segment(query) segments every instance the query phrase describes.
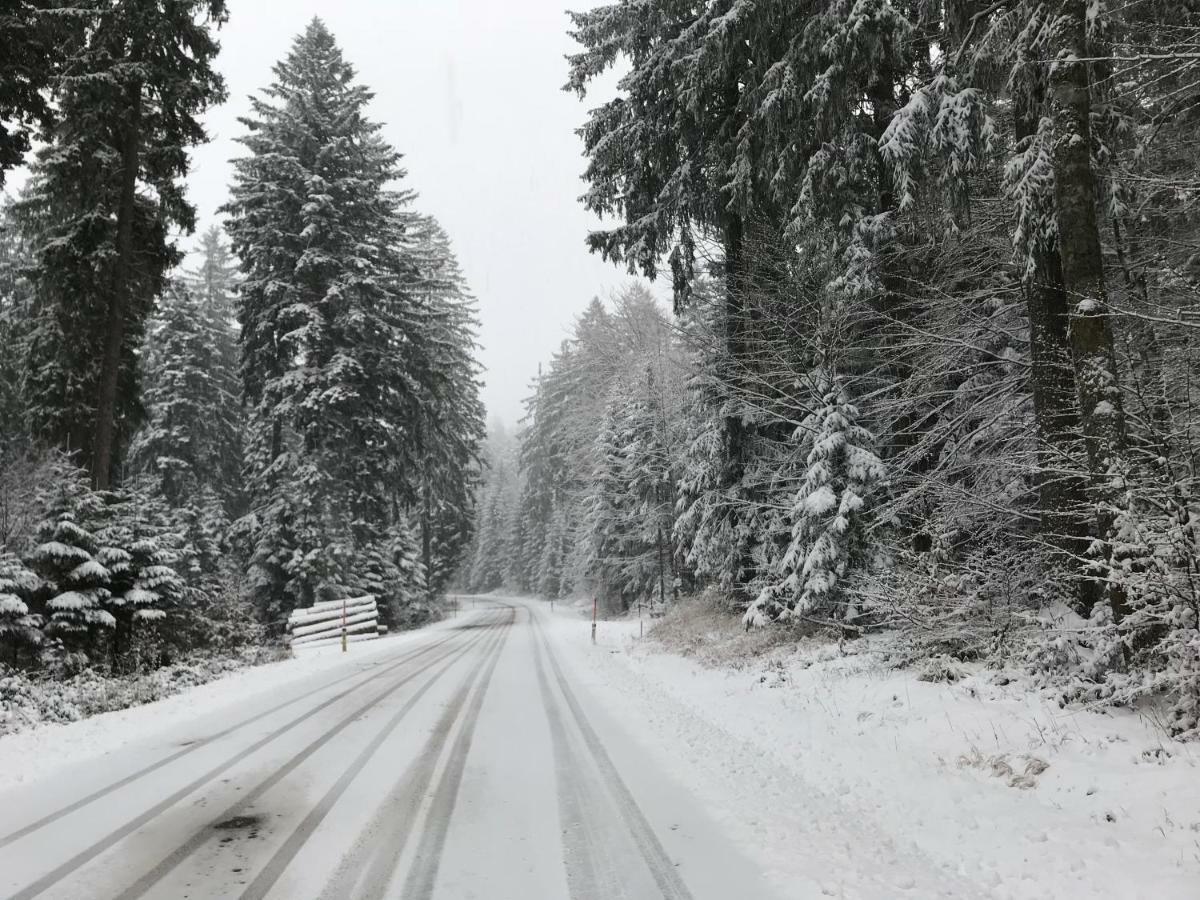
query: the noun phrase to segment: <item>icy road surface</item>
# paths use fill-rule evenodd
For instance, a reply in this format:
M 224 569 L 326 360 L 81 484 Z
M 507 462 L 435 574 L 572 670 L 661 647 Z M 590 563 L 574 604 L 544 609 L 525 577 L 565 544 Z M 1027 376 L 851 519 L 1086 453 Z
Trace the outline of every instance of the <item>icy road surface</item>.
M 482 599 L 467 602 L 458 618 L 423 632 L 384 642 L 263 689 L 200 705 L 196 717 L 163 715 L 162 727 L 96 759 L 81 759 L 0 792 L 0 896 L 26 898 L 364 898 L 528 900 L 722 900 L 777 897 L 719 827 L 568 674 L 534 604 Z M 227 687 L 253 686 L 253 676 L 230 681 Z

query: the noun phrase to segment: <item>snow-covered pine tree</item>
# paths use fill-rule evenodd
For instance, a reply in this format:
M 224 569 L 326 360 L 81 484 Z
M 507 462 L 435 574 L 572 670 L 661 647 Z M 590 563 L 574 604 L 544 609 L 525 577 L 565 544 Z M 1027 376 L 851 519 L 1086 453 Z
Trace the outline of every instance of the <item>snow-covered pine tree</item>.
M 586 518 L 589 541 L 588 573 L 592 579 L 594 592 L 606 608 L 625 609 L 619 568 L 623 557 L 623 533 L 628 520 L 624 507 L 627 467 L 624 435 L 619 418 L 619 403 L 610 401 L 596 439 L 599 461 L 590 486 Z
M 226 244 L 223 231 L 218 225 L 211 225 L 200 237 L 199 247 L 200 263 L 196 268 L 188 272 L 185 280 L 191 290 L 215 317 L 232 325 L 236 315 L 234 302 L 238 279 L 237 261 Z
M 753 574 L 745 569 L 752 557 L 754 536 L 746 526 L 746 512 L 750 510 L 744 479 L 731 473 L 728 424 L 740 403 L 726 374 L 733 365 L 725 338 L 725 306 L 722 287 L 702 280 L 696 284 L 693 305 L 681 315 L 680 324 L 689 357 L 681 418 L 682 428 L 678 462 L 677 513 L 673 537 L 686 563 L 698 577 L 732 596 L 748 584 Z
M 183 538 L 174 528 L 174 514 L 163 501 L 157 485 L 147 479 L 118 492 L 104 492 L 104 524 L 95 534 L 99 547 L 95 558 L 109 571 L 108 596 L 103 604 L 114 620 L 113 663 L 138 665 L 135 642 L 145 625 L 162 620 L 171 612 L 177 612 L 184 593 L 184 582 L 174 567 L 178 560 L 177 548 Z
M 421 366 L 429 373 L 430 402 L 425 404 L 419 430 L 422 453 L 419 494 L 415 510 L 428 600 L 441 594 L 467 551 L 473 526 L 481 449 L 486 432 L 483 406 L 480 396 L 481 368 L 474 355 L 478 325 L 475 301 L 468 288 L 447 234 L 433 219 L 421 218 L 412 227 L 422 278 L 422 287 L 430 306 L 429 358 Z
M 182 544 L 178 549 L 179 555 L 178 569 L 193 586 L 218 588 L 217 585 L 205 584 L 209 579 L 221 571 L 223 562 L 231 550 L 228 539 L 231 527 L 231 522 L 221 498 L 212 488 L 206 486 L 182 509 L 178 510 Z
M 212 30 L 225 18 L 224 0 L 192 0 L 166 5 L 139 2 L 116 4 L 91 0 L 74 5 L 62 43 L 67 59 L 54 80 L 56 123 L 41 136 L 46 146 L 38 155 L 29 187 L 18 211 L 33 245 L 36 302 L 29 354 L 31 415 L 38 436 L 75 454 L 91 470 L 94 483 L 105 489 L 112 480 L 139 416 L 136 354 L 154 298 L 161 292 L 165 273 L 179 258 L 168 233 L 173 226 L 191 229 L 195 215 L 180 183 L 188 168 L 188 149 L 206 137 L 198 118 L 210 103 L 224 98 L 223 81 L 211 66 L 218 49 Z
M 0 456 L 10 459 L 17 457 L 18 445 L 27 443 L 27 403 L 23 388 L 25 375 L 26 339 L 29 325 L 31 297 L 30 285 L 24 273 L 29 264 L 28 248 L 13 218 L 9 202 L 0 201 L 0 346 L 5 349 L 0 355 Z
M 390 570 L 393 580 L 387 585 L 384 622 L 396 628 L 407 628 L 426 622 L 435 612 L 425 592 L 426 579 L 421 559 L 421 549 L 407 520 L 400 519 L 389 529 L 386 545 Z
M 816 411 L 798 428 L 796 439 L 811 444 L 804 479 L 793 501 L 791 542 L 781 562 L 780 581 L 763 591 L 745 614 L 746 624 L 757 625 L 794 616 L 817 614 L 837 619 L 846 618 L 846 609 L 838 606 L 840 584 L 853 561 L 863 553 L 863 525 L 871 496 L 885 476 L 884 465 L 874 451 L 874 437 L 858 422 L 859 412 L 835 383 L 828 386 Z
M 470 591 L 487 592 L 504 586 L 509 579 L 513 560 L 518 554 L 520 535 L 512 530 L 519 491 L 515 444 L 499 422 L 492 425 L 488 443 L 486 466 L 476 508 L 477 520 L 469 558 L 465 561 L 465 582 Z
M 252 583 L 263 614 L 275 623 L 291 608 L 348 591 L 358 546 L 368 547 L 395 529 L 421 498 L 422 444 L 415 423 L 427 421 L 428 407 L 437 403 L 444 373 L 431 372 L 439 315 L 427 290 L 408 206 L 412 194 L 393 187 L 403 176 L 398 154 L 379 137 L 380 126 L 365 117 L 372 92 L 355 82 L 355 73 L 324 24 L 314 19 L 275 70 L 275 82 L 253 104 L 242 142 L 250 154 L 237 161 L 227 228 L 244 277 L 239 289 L 243 380 L 248 407 L 247 456 L 252 512 L 241 525 L 251 544 Z
M 113 628 L 117 622 L 104 607 L 110 597 L 111 572 L 99 557 L 102 546 L 96 532 L 104 525 L 104 501 L 102 495 L 89 488 L 87 474 L 61 454 L 51 464 L 47 490 L 39 500 L 45 516 L 37 529 L 38 543 L 29 556 L 28 565 L 41 579 L 35 608 L 47 615 L 46 633 L 62 640 L 71 648 L 86 651 L 93 634 Z
M 519 495 L 512 515 L 514 524 L 512 558 L 507 568 L 506 579 L 521 591 L 533 592 L 552 510 L 553 498 L 552 492 L 553 478 L 560 469 L 552 428 L 548 427 L 550 418 L 546 374 L 540 369 L 531 394 L 525 401 L 525 416 L 520 434 L 517 465 L 522 477 L 514 480 L 519 488 Z
M 62 25 L 58 18 L 45 15 L 44 4 L 33 0 L 9 0 L 0 11 L 0 43 L 6 51 L 0 61 L 0 122 L 5 123 L 0 129 L 0 190 L 4 187 L 6 171 L 22 163 L 31 145 L 31 138 L 40 124 L 44 128 L 51 118 L 51 105 L 48 94 L 51 82 L 63 60 L 62 43 Z
M 666 417 L 656 387 L 654 369 L 648 369 L 639 379 L 636 370 L 615 386 L 597 438 L 598 464 L 589 490 L 590 500 L 585 521 L 591 539 L 587 570 L 595 581 L 596 592 L 608 608 L 623 611 L 640 602 L 666 601 L 673 595 L 675 582 L 673 533 L 675 460 L 669 454 Z
M 552 599 L 568 596 L 575 584 L 569 565 L 575 536 L 568 503 L 559 503 L 554 507 L 542 547 L 542 555 L 538 561 L 534 588 L 538 595 Z
M 198 500 L 206 489 L 219 494 L 229 510 L 236 510 L 241 492 L 241 420 L 240 383 L 236 368 L 235 338 L 225 305 L 194 293 L 181 283 L 174 283 L 168 291 L 149 329 L 154 349 L 145 377 L 146 424 L 136 435 L 130 447 L 131 462 L 138 471 L 153 474 L 159 481 L 162 493 L 171 507 L 182 508 Z
M 32 614 L 28 605 L 41 583 L 37 575 L 25 566 L 18 557 L 4 552 L 0 557 L 0 648 L 5 649 L 7 658 L 15 664 L 19 659 L 21 652 L 33 650 L 42 642 L 42 622 L 40 617 Z

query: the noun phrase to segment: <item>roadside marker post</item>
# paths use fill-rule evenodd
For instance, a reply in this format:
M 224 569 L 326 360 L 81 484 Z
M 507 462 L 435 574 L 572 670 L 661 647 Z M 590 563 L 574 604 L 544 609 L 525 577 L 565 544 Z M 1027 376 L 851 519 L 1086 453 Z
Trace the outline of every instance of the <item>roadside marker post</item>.
M 347 610 L 347 600 L 343 597 L 342 606 L 342 632 L 341 637 L 342 653 L 348 652 Z
M 593 599 L 593 615 L 591 627 L 591 635 L 592 643 L 596 644 L 597 626 L 597 616 L 598 600 L 595 596 Z

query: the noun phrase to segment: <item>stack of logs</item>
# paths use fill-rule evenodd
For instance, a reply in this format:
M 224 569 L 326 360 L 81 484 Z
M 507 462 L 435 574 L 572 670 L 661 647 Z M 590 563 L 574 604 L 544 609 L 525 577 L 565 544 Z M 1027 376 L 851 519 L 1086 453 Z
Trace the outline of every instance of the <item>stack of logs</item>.
M 295 610 L 289 617 L 287 627 L 290 645 L 295 649 L 327 646 L 341 642 L 344 635 L 348 644 L 376 639 L 386 632 L 386 626 L 379 624 L 376 600 L 373 595 L 350 599 L 320 602 L 308 608 Z

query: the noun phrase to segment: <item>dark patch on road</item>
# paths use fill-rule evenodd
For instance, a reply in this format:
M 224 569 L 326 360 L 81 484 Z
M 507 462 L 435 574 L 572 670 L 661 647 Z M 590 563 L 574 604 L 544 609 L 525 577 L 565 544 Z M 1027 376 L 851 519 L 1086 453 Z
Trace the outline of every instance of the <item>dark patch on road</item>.
M 236 816 L 213 825 L 212 827 L 217 830 L 233 830 L 256 829 L 262 822 L 263 817 L 260 815 L 244 815 L 240 816 Z

